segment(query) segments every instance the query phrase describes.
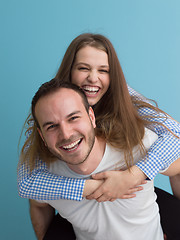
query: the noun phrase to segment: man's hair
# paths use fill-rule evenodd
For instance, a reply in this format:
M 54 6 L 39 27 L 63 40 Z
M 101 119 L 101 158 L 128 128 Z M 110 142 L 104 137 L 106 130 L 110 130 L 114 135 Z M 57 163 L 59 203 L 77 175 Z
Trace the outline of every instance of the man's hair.
M 55 92 L 63 88 L 70 89 L 76 92 L 81 96 L 83 103 L 84 106 L 88 114 L 89 106 L 89 104 L 86 97 L 85 93 L 83 92 L 81 88 L 80 88 L 76 85 L 69 82 L 65 82 L 61 80 L 58 80 L 55 78 L 41 85 L 37 92 L 35 94 L 32 100 L 31 105 L 31 112 L 36 125 L 39 129 L 39 124 L 35 114 L 35 108 L 37 103 L 39 99 Z
M 34 96 L 32 100 L 31 107 L 31 113 L 26 120 L 24 127 L 25 127 L 27 123 L 28 127 L 27 133 L 31 132 L 30 133 L 23 146 L 21 151 L 20 162 L 21 164 L 24 163 L 26 167 L 30 169 L 31 172 L 36 166 L 36 161 L 39 157 L 43 162 L 45 162 L 49 165 L 51 161 L 56 161 L 56 158 L 49 150 L 45 145 L 43 141 L 38 132 L 37 128 L 40 128 L 38 121 L 35 114 L 35 108 L 38 101 L 40 99 L 43 97 L 47 96 L 56 92 L 60 89 L 67 88 L 65 89 L 70 89 L 78 93 L 82 100 L 82 102 L 88 114 L 89 114 L 89 104 L 86 97 L 85 93 L 78 86 L 71 83 L 62 81 L 62 80 L 53 79 L 48 82 L 42 84 Z M 31 118 L 29 117 L 32 116 Z

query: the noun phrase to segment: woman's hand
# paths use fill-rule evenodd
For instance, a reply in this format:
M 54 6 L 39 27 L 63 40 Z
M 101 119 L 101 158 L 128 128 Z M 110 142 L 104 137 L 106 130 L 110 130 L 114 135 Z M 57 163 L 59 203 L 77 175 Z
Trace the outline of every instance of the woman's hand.
M 132 166 L 130 170 L 120 171 L 109 171 L 96 174 L 92 176 L 93 179 L 100 180 L 104 180 L 104 183 L 99 187 L 93 193 L 86 197 L 89 200 L 95 199 L 99 202 L 109 201 L 113 201 L 116 199 L 127 199 L 132 198 L 136 196 L 135 192 L 143 190 L 143 187 L 138 185 L 144 184 L 148 181 L 145 181 L 146 177 L 146 176 L 140 169 L 135 166 Z
M 86 196 L 90 195 L 96 191 L 104 182 L 104 180 L 97 180 L 89 179 L 85 181 L 85 184 L 83 193 L 83 197 L 88 197 Z

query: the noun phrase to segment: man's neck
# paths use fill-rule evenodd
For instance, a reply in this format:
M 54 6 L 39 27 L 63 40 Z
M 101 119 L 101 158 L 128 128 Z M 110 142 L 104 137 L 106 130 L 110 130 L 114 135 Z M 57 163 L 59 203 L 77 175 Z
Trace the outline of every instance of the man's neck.
M 101 161 L 103 157 L 105 149 L 106 144 L 104 140 L 99 138 L 95 137 L 95 140 L 94 145 L 91 151 L 91 152 L 86 160 L 81 164 L 75 165 L 67 164 L 70 169 L 79 174 L 86 175 L 88 175 L 92 173 L 97 167 Z

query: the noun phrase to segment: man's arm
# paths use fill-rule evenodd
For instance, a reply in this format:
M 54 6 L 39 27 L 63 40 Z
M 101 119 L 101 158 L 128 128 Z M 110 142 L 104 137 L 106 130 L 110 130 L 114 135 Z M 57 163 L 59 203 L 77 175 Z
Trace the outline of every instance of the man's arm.
M 176 197 L 180 199 L 180 158 L 178 159 L 164 172 L 162 174 L 166 175 L 170 177 L 170 182 L 173 193 Z
M 177 160 L 170 165 L 167 169 L 168 170 L 166 170 L 162 172 L 161 173 L 161 174 L 171 177 L 173 177 L 180 174 L 180 158 L 177 159 Z
M 172 176 L 170 178 L 170 182 L 173 194 L 179 199 L 180 199 L 180 174 L 176 174 L 178 175 Z
M 30 206 L 30 213 L 32 224 L 38 240 L 42 240 L 50 224 L 55 213 L 54 208 L 53 208 L 48 204 L 44 203 L 40 203 L 34 200 L 29 200 Z

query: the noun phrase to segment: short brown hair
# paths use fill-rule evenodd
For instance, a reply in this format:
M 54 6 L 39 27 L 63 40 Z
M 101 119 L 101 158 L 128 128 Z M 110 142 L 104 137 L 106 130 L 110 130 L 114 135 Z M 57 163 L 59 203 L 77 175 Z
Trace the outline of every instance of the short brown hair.
M 76 85 L 69 82 L 65 82 L 62 80 L 58 80 L 55 78 L 41 85 L 38 90 L 35 94 L 32 100 L 31 105 L 31 112 L 34 120 L 38 128 L 39 126 L 39 124 L 37 119 L 35 115 L 35 107 L 39 99 L 48 95 L 54 92 L 55 92 L 60 89 L 63 88 L 71 89 L 78 93 L 81 97 L 83 101 L 83 103 L 87 112 L 88 112 L 89 108 L 89 104 L 86 97 L 85 93 L 83 92 L 81 88 Z

